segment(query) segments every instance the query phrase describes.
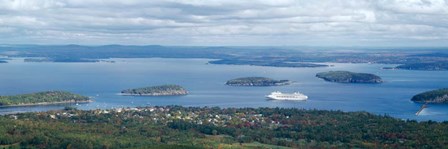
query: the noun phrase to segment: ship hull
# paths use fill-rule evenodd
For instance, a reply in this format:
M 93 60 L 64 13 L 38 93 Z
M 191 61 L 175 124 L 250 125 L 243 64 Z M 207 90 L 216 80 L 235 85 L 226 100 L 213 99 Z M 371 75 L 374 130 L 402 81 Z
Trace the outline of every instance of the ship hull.
M 274 100 L 287 100 L 302 101 L 306 101 L 308 97 L 304 97 L 292 98 L 285 98 L 270 96 L 266 96 L 267 99 Z

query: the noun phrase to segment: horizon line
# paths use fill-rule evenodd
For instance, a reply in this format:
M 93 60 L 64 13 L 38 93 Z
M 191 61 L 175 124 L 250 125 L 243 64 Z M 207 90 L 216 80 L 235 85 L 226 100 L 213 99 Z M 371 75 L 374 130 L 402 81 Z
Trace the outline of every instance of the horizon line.
M 322 48 L 448 48 L 448 46 L 435 46 L 437 45 L 431 46 L 402 46 L 398 45 L 380 46 L 374 46 L 346 45 L 179 45 L 157 44 L 0 44 L 0 47 L 19 46 L 80 46 L 91 47 L 112 46 L 138 46 L 142 47 L 147 46 L 151 46 L 172 47 L 291 47 L 289 48 L 298 47 L 308 47 L 313 48 L 311 47 Z

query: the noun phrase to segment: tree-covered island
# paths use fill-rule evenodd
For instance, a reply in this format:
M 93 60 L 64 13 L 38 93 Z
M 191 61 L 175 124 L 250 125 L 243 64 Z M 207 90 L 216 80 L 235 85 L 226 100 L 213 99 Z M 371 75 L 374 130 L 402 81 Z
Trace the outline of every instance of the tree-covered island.
M 287 85 L 291 84 L 291 81 L 287 80 L 275 80 L 270 78 L 262 77 L 242 77 L 244 78 L 239 78 L 230 80 L 226 82 L 226 85 L 233 86 L 278 86 Z
M 138 96 L 168 96 L 187 95 L 188 93 L 188 91 L 182 87 L 178 85 L 162 85 L 158 86 L 155 86 L 139 88 L 132 89 L 128 89 L 121 91 L 121 95 Z
M 46 92 L 41 92 L 26 94 L 17 95 L 9 96 L 0 96 L 0 106 L 21 106 L 40 105 L 51 104 L 72 103 L 78 103 L 91 102 L 90 98 L 88 97 L 63 91 L 44 91 Z
M 448 103 L 448 88 L 442 88 L 444 89 L 439 89 L 425 92 L 418 94 L 414 96 L 413 96 L 411 100 L 418 103 Z
M 330 71 L 328 72 L 324 72 L 318 73 L 317 72 L 316 77 L 326 80 L 324 81 L 343 83 L 381 83 L 383 82 L 381 78 L 381 77 L 378 76 L 373 74 L 363 73 L 357 73 L 346 71 Z

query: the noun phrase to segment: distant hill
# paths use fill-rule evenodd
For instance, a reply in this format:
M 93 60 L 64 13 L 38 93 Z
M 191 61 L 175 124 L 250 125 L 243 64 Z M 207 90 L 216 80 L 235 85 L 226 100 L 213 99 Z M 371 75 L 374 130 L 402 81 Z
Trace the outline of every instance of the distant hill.
M 370 63 L 393 64 L 403 64 L 397 69 L 420 70 L 448 70 L 447 61 L 448 54 L 442 51 L 438 48 L 424 49 L 402 48 L 404 49 L 358 48 L 349 51 L 334 47 L 280 47 L 258 46 L 223 46 L 219 47 L 193 46 L 171 46 L 149 45 L 113 45 L 93 46 L 73 45 L 0 45 L 0 56 L 15 57 L 23 57 L 27 58 L 27 62 L 98 62 L 104 59 L 115 58 L 199 58 L 210 59 L 209 64 L 244 65 L 294 68 L 307 67 L 329 67 L 328 62 L 345 63 Z M 416 54 L 417 50 L 424 50 L 424 53 Z
M 448 88 L 443 88 L 445 89 L 439 89 L 425 92 L 418 94 L 414 96 L 413 96 L 411 100 L 415 102 L 422 103 L 448 103 Z
M 377 76 L 373 74 L 363 73 L 357 73 L 346 71 L 330 71 L 328 72 L 324 72 L 318 73 L 317 72 L 316 77 L 326 80 L 324 81 L 343 83 L 381 83 L 383 82 L 381 78 L 382 77 Z

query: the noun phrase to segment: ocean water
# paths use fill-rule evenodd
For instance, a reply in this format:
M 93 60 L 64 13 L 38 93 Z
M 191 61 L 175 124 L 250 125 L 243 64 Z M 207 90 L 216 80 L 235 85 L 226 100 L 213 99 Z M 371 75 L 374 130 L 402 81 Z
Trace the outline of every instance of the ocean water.
M 381 115 L 385 114 L 402 119 L 428 120 L 443 121 L 448 120 L 448 105 L 431 105 L 418 116 L 414 115 L 422 105 L 411 102 L 409 98 L 418 93 L 434 89 L 448 87 L 448 71 L 419 71 L 397 70 L 383 70 L 382 67 L 394 65 L 378 64 L 360 64 L 330 63 L 335 67 L 311 68 L 284 68 L 253 66 L 225 65 L 207 64 L 208 59 L 171 59 L 159 58 L 137 59 L 112 59 L 116 63 L 29 63 L 23 62 L 23 58 L 16 58 L 5 64 L 0 64 L 0 95 L 10 95 L 50 90 L 64 90 L 92 97 L 95 102 L 77 105 L 78 109 L 105 109 L 109 108 L 166 105 L 200 106 L 239 107 L 277 107 L 350 111 L 365 111 Z M 327 82 L 315 77 L 316 73 L 331 70 L 344 70 L 371 73 L 381 76 L 385 82 L 381 84 L 348 84 Z M 165 84 L 178 84 L 189 90 L 190 94 L 185 96 L 157 97 L 143 97 L 121 96 L 117 95 L 122 89 L 160 85 Z M 292 85 L 271 87 L 237 87 L 224 85 L 227 80 L 247 76 L 260 76 L 278 79 L 288 79 L 296 82 Z M 277 101 L 267 100 L 264 96 L 273 91 L 291 92 L 299 91 L 309 96 L 308 101 Z M 62 109 L 67 105 L 49 105 L 47 106 L 18 107 L 0 108 L 0 114 L 4 114 L 20 112 L 41 111 Z

